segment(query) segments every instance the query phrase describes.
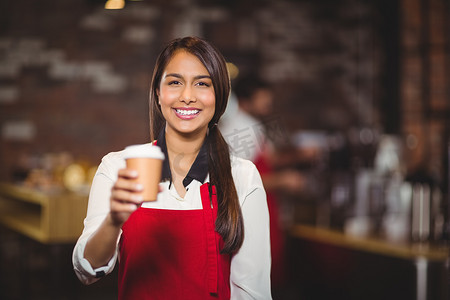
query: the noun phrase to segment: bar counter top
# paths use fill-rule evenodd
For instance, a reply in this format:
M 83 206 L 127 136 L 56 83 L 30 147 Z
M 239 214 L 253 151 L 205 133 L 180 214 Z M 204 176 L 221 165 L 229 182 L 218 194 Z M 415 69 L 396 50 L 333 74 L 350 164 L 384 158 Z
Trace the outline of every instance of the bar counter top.
M 297 224 L 290 229 L 290 235 L 295 238 L 299 238 L 346 248 L 368 252 L 377 254 L 406 259 L 413 259 L 424 258 L 431 261 L 444 261 L 448 259 L 449 255 L 449 247 L 433 245 L 426 243 L 394 243 L 378 237 L 362 237 L 349 235 L 337 230 L 313 226 L 309 225 Z

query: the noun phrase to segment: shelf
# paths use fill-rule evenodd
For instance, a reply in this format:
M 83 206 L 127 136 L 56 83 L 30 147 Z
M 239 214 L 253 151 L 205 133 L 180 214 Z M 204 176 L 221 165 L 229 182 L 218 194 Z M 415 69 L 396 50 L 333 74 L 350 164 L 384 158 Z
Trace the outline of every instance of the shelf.
M 30 213 L 25 213 L 25 212 L 20 215 L 15 215 L 11 216 L 3 215 L 0 216 L 0 222 L 7 226 L 15 231 L 22 233 L 27 236 L 39 241 L 44 241 L 45 239 L 44 233 L 39 226 L 41 221 L 38 215 Z
M 81 233 L 83 226 L 83 221 L 86 214 L 87 204 L 87 196 L 77 194 L 62 190 L 50 192 L 45 192 L 6 183 L 0 183 L 0 223 L 9 228 L 17 232 L 43 243 L 70 243 L 75 241 Z

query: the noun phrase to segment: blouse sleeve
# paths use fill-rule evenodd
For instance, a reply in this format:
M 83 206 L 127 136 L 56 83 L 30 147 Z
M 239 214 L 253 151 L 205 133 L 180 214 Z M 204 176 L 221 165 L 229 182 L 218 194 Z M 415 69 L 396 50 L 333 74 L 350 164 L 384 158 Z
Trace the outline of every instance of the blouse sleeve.
M 116 262 L 118 254 L 118 247 L 116 247 L 116 252 L 107 265 L 96 269 L 93 269 L 90 263 L 84 256 L 84 252 L 87 241 L 92 234 L 97 230 L 109 212 L 110 206 L 109 200 L 112 187 L 117 177 L 118 170 L 121 166 L 120 160 L 114 159 L 117 154 L 109 154 L 103 158 L 94 177 L 91 188 L 89 198 L 87 213 L 84 223 L 84 229 L 75 246 L 72 258 L 74 270 L 78 278 L 85 284 L 90 284 L 98 280 L 103 276 L 112 272 Z
M 244 173 L 247 180 L 240 180 L 238 190 L 242 190 L 242 186 L 246 186 L 243 201 L 241 199 L 241 207 L 244 223 L 244 240 L 243 244 L 237 253 L 232 257 L 230 281 L 231 285 L 231 299 L 235 300 L 240 299 L 272 299 L 270 284 L 271 257 L 270 248 L 270 236 L 269 215 L 265 192 L 262 183 L 260 176 L 256 168 L 252 163 L 248 162 L 247 170 Z

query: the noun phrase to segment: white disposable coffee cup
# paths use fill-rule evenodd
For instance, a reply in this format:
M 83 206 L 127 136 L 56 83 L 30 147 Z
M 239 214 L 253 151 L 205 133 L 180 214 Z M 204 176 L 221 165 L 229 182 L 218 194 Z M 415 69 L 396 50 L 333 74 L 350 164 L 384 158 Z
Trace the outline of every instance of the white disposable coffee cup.
M 162 164 L 165 157 L 159 146 L 149 144 L 142 144 L 136 145 L 127 146 L 124 151 L 124 157 L 126 161 L 127 168 L 135 170 L 138 172 L 138 176 L 135 180 L 136 183 L 142 184 L 143 188 L 142 196 L 144 201 L 154 201 L 157 199 L 157 195 L 159 191 L 158 187 L 161 179 Z

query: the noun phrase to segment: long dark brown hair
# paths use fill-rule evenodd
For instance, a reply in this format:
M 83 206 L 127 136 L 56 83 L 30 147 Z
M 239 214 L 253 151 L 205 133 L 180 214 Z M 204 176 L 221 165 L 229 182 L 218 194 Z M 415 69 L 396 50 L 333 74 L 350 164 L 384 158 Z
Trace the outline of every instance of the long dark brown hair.
M 225 243 L 221 253 L 232 253 L 238 250 L 242 244 L 244 236 L 243 220 L 237 193 L 232 176 L 229 147 L 216 125 L 226 108 L 230 89 L 230 81 L 224 57 L 211 43 L 196 37 L 186 37 L 171 41 L 162 51 L 157 59 L 150 89 L 149 109 L 150 121 L 150 134 L 151 140 L 155 139 L 163 128 L 165 121 L 159 105 L 157 92 L 160 86 L 162 75 L 169 61 L 178 50 L 183 50 L 197 57 L 205 67 L 211 77 L 215 93 L 215 113 L 208 125 L 209 131 L 207 138 L 208 148 L 208 159 L 210 183 L 216 187 L 218 203 L 218 216 L 215 224 L 216 230 L 222 237 Z

